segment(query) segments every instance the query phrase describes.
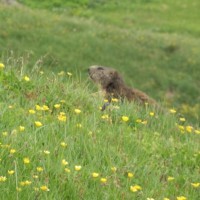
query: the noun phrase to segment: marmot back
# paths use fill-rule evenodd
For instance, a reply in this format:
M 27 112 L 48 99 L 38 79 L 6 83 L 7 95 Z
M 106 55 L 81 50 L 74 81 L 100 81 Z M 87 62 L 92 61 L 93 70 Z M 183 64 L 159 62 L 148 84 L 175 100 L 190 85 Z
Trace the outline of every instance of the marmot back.
M 157 104 L 156 101 L 143 92 L 139 90 L 128 87 L 124 82 L 123 78 L 121 76 L 115 69 L 107 67 L 97 66 L 90 66 L 88 70 L 90 78 L 96 83 L 100 85 L 102 89 L 105 93 L 105 98 L 107 98 L 110 102 L 112 98 L 118 98 L 123 100 L 125 98 L 129 101 L 135 101 L 142 104 L 146 103 L 153 104 Z

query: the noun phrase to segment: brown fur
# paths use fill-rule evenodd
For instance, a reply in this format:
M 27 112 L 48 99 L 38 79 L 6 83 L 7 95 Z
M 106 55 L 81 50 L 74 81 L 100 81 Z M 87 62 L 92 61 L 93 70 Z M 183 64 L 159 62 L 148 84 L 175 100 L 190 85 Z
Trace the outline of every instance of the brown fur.
M 92 66 L 88 68 L 90 78 L 96 83 L 100 85 L 102 89 L 105 93 L 105 98 L 107 98 L 110 102 L 112 98 L 124 99 L 125 98 L 129 101 L 133 101 L 144 104 L 144 103 L 148 103 L 153 105 L 157 104 L 156 101 L 143 92 L 139 90 L 128 87 L 124 82 L 123 78 L 121 76 L 115 69 L 106 67 L 96 66 Z

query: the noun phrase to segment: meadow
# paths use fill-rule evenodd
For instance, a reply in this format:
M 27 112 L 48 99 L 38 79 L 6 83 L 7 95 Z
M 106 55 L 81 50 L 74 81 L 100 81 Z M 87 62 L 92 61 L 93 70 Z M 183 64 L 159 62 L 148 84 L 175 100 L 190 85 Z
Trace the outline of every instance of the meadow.
M 105 100 L 90 91 L 87 81 L 78 80 L 73 73 L 60 71 L 58 74 L 35 68 L 31 72 L 23 66 L 17 68 L 1 63 L 0 79 L 1 83 L 1 101 L 0 106 L 1 110 L 0 159 L 0 166 L 1 170 L 0 179 L 1 189 L 0 193 L 2 199 L 166 199 L 175 199 L 179 200 L 190 199 L 197 200 L 199 196 L 199 173 L 200 153 L 199 149 L 200 135 L 199 127 L 191 126 L 183 116 L 179 116 L 174 108 L 165 113 L 155 110 L 148 105 L 144 108 L 132 103 L 121 104 L 115 99 L 110 107 L 105 112 L 99 111 Z
M 199 83 L 200 45 L 198 20 L 200 14 L 198 10 L 199 1 L 195 0 L 159 1 L 138 0 L 131 4 L 129 0 L 93 1 L 88 0 L 66 1 L 57 0 L 37 2 L 39 1 L 19 0 L 21 4 L 16 7 L 0 4 L 0 111 L 1 115 L 0 132 L 0 193 L 1 199 L 49 199 L 55 200 L 72 199 L 96 200 L 105 199 L 172 200 L 198 200 L 200 196 L 200 151 L 199 102 L 200 98 Z M 97 91 L 97 87 L 88 79 L 87 68 L 93 64 L 100 64 L 115 67 L 123 74 L 127 83 L 146 92 L 163 104 L 165 108 L 164 112 L 147 105 L 143 107 L 135 103 L 121 102 L 117 99 L 113 99 L 111 104 L 103 113 L 100 108 L 106 101 Z

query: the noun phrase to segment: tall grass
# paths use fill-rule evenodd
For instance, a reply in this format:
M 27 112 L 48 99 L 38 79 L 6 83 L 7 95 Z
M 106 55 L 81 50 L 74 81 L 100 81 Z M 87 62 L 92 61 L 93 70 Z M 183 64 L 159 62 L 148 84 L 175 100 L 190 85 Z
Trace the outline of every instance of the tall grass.
M 199 146 L 200 132 L 199 127 L 192 127 L 183 117 L 179 119 L 178 113 L 173 109 L 164 113 L 153 109 L 149 106 L 141 107 L 133 103 L 126 103 L 114 102 L 104 113 L 98 109 L 105 101 L 96 93 L 94 94 L 88 86 L 89 82 L 74 78 L 75 74 L 68 71 L 54 73 L 44 69 L 34 67 L 31 71 L 24 66 L 21 58 L 17 59 L 9 58 L 8 64 L 1 64 L 0 78 L 1 90 L 0 107 L 1 111 L 0 136 L 0 181 L 1 187 L 0 194 L 2 199 L 107 199 L 146 199 L 150 198 L 157 199 L 199 199 L 199 167 L 200 157 Z

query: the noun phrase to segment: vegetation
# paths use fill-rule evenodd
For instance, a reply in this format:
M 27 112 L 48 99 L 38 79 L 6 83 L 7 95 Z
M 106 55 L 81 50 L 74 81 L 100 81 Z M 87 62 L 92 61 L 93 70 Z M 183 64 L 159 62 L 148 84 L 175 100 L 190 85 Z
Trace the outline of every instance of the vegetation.
M 199 147 L 200 137 L 199 121 L 200 105 L 199 74 L 200 54 L 199 0 L 168 0 L 164 2 L 160 0 L 126 0 L 122 1 L 116 0 L 88 0 L 64 1 L 60 0 L 44 1 L 19 0 L 17 6 L 0 5 L 0 110 L 1 114 L 0 133 L 0 194 L 2 199 L 127 199 L 138 199 L 151 200 L 155 199 L 172 200 L 195 200 L 199 198 L 200 180 L 199 181 L 200 151 Z M 168 107 L 164 112 L 156 110 L 148 105 L 141 107 L 137 104 L 124 102 L 123 104 L 114 99 L 111 106 L 102 113 L 99 108 L 104 104 L 104 99 L 97 93 L 97 89 L 88 79 L 87 68 L 94 64 L 109 66 L 118 69 L 125 78 L 127 83 L 144 91 Z
M 11 65 L 1 65 L 0 78 L 1 82 L 1 123 L 0 146 L 1 170 L 0 179 L 1 189 L 0 193 L 2 199 L 131 199 L 194 199 L 198 199 L 200 185 L 199 180 L 199 166 L 200 156 L 199 147 L 200 131 L 198 127 L 192 127 L 183 117 L 179 118 L 174 109 L 161 113 L 147 105 L 146 108 L 140 107 L 133 103 L 120 104 L 115 98 L 113 104 L 103 113 L 98 109 L 103 104 L 103 100 L 96 95 L 92 95 L 87 83 L 73 78 L 75 74 L 61 72 L 57 74 L 43 71 L 34 68 L 31 72 L 22 66 L 16 68 Z

